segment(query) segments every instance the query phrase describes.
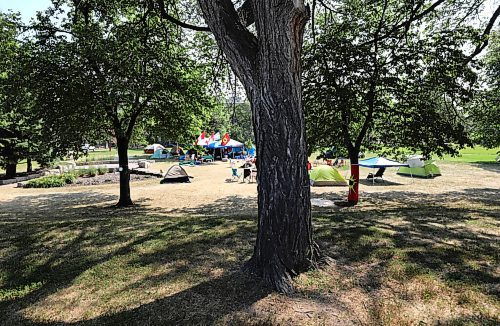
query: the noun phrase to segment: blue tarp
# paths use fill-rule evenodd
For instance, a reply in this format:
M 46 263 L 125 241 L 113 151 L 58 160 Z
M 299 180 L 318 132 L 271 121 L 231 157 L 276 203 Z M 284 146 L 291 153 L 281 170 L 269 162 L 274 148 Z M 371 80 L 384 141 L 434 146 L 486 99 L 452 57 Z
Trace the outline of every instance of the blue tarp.
M 369 168 L 378 168 L 397 167 L 407 167 L 408 165 L 409 164 L 400 163 L 396 161 L 392 160 L 382 157 L 372 157 L 374 158 L 364 159 L 366 160 L 359 161 L 359 166 L 361 166 Z

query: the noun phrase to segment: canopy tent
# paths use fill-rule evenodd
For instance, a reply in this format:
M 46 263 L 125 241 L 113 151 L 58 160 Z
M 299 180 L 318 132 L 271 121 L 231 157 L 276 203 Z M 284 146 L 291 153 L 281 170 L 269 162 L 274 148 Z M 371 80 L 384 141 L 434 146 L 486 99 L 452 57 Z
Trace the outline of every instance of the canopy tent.
M 383 182 L 384 180 L 382 176 L 386 168 L 393 167 L 407 167 L 409 164 L 399 162 L 382 157 L 374 157 L 359 161 L 358 165 L 364 167 L 376 169 L 379 169 L 377 173 L 374 174 L 370 173 L 367 178 L 372 180 L 373 185 L 376 178 L 380 178 Z
M 431 178 L 442 175 L 438 166 L 434 162 L 433 160 L 423 161 L 423 166 L 413 166 L 410 163 L 409 167 L 399 167 L 397 174 L 399 175 L 415 177 L 426 178 Z
M 243 148 L 244 146 L 244 144 L 235 140 L 231 139 L 224 147 L 221 143 L 221 141 L 215 141 L 211 142 L 207 145 L 203 146 L 210 149 L 221 148 Z
M 169 183 L 181 183 L 190 182 L 189 178 L 191 178 L 187 173 L 181 166 L 175 165 L 168 170 L 163 180 L 161 180 L 160 184 Z
M 310 181 L 312 186 L 346 186 L 347 182 L 343 176 L 339 173 L 337 169 L 327 165 L 321 165 L 316 167 L 310 171 Z
M 408 167 L 408 164 L 399 162 L 382 157 L 374 157 L 372 158 L 359 161 L 359 166 L 361 166 L 369 168 L 378 168 L 399 167 Z
M 145 147 L 144 152 L 146 154 L 153 154 L 155 152 L 160 149 L 161 150 L 165 149 L 165 147 L 160 144 L 153 144 L 151 145 L 147 145 L 149 146 Z
M 222 141 L 213 141 L 203 147 L 209 150 L 215 159 L 224 159 L 224 155 L 235 158 L 234 153 L 243 151 L 244 144 L 235 140 L 231 139 L 226 145 L 222 145 Z

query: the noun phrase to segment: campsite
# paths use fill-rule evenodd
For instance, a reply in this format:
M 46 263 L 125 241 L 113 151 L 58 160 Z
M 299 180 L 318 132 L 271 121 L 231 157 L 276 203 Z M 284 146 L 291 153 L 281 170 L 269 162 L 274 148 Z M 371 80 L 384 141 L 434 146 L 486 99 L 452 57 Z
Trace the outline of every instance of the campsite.
M 65 188 L 26 189 L 9 186 L 8 191 L 0 190 L 1 242 L 7 244 L 24 243 L 21 250 L 2 264 L 3 277 L 12 285 L 3 291 L 0 304 L 6 324 L 21 324 L 27 321 L 72 323 L 84 321 L 100 324 L 141 324 L 153 317 L 160 323 L 210 323 L 243 324 L 258 322 L 276 324 L 335 324 L 341 321 L 354 324 L 412 324 L 419 321 L 452 320 L 458 316 L 484 324 L 493 323 L 499 306 L 493 296 L 499 278 L 495 271 L 500 204 L 497 177 L 499 171 L 489 165 L 439 162 L 442 176 L 434 179 L 410 178 L 398 175 L 396 170 L 387 170 L 385 177 L 387 184 L 366 182 L 361 185 L 361 204 L 351 208 L 338 208 L 332 203 L 347 196 L 347 186 L 312 187 L 312 201 L 328 204 L 313 206 L 315 228 L 320 245 L 337 263 L 322 270 L 303 274 L 297 281 L 297 292 L 289 297 L 269 292 L 239 273 L 240 262 L 250 256 L 256 223 L 257 183 L 227 182 L 232 172 L 228 162 L 217 163 L 184 168 L 192 178 L 190 183 L 161 184 L 158 178 L 133 182 L 132 191 L 138 205 L 125 210 L 112 208 L 119 194 L 118 188 L 111 184 Z M 151 169 L 165 171 L 174 163 L 158 162 Z M 13 278 L 27 268 L 33 272 L 22 278 Z M 368 175 L 372 169 L 361 168 L 362 176 Z M 468 247 L 455 247 L 465 241 Z
M 453 326 L 500 325 L 500 3 L 496 0 L 420 0 L 416 1 L 298 0 L 0 0 L 0 326 L 49 325 L 248 325 L 303 326 L 341 325 L 372 326 L 448 325 Z

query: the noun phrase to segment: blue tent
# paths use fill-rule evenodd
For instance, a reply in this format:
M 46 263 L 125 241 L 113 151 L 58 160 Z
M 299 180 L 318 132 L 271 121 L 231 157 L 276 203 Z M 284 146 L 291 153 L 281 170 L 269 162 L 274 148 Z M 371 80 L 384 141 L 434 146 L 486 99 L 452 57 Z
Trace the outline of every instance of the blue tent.
M 360 161 L 359 162 L 359 166 L 361 166 L 369 168 L 378 168 L 397 167 L 407 167 L 408 165 L 409 164 L 399 163 L 399 162 L 382 157 L 374 157 L 372 158 L 367 159 Z

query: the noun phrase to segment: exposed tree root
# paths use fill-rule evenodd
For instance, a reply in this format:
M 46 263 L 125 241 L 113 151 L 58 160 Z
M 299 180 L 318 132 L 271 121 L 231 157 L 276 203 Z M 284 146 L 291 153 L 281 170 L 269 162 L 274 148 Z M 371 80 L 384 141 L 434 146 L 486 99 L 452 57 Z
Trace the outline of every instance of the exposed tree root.
M 121 199 L 113 206 L 117 208 L 122 208 L 134 206 L 134 204 L 131 199 L 125 200 L 121 200 Z
M 265 260 L 258 260 L 255 255 L 242 266 L 242 271 L 249 274 L 263 279 L 265 283 L 271 287 L 276 291 L 285 294 L 292 294 L 294 291 L 293 278 L 304 272 L 317 269 L 326 264 L 329 264 L 331 260 L 329 257 L 323 257 L 320 252 L 319 246 L 314 242 L 311 247 L 310 253 L 308 258 L 301 262 L 296 263 L 293 267 L 288 266 L 275 254 L 271 259 Z

